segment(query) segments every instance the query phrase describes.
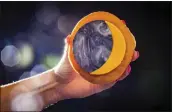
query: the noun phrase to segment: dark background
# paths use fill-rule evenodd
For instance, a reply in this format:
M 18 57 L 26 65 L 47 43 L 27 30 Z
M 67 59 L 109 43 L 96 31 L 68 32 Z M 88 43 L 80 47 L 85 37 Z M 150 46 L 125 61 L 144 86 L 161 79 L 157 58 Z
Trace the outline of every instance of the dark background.
M 171 110 L 171 52 L 172 10 L 172 2 L 53 2 L 59 9 L 61 14 L 65 15 L 66 14 L 76 15 L 79 19 L 84 16 L 92 12 L 97 11 L 107 11 L 116 15 L 121 19 L 124 19 L 131 31 L 134 35 L 136 39 L 137 45 L 137 49 L 140 53 L 140 57 L 137 61 L 132 63 L 132 71 L 130 76 L 115 85 L 110 89 L 98 94 L 82 99 L 73 99 L 62 101 L 44 110 L 45 111 L 75 112 L 77 111 L 81 112 L 90 111 L 106 111 L 129 110 L 162 110 L 166 111 Z M 29 28 L 31 24 L 35 18 L 34 14 L 39 8 L 39 6 L 44 2 L 0 2 L 1 11 L 0 14 L 0 47 L 2 48 L 6 45 L 5 40 L 9 39 L 12 43 L 15 42 L 14 36 L 19 32 L 29 32 Z M 14 69 L 9 71 L 7 67 L 6 68 L 1 61 L 1 70 L 0 77 L 1 84 L 11 83 L 9 82 L 16 81 L 20 77 L 21 73 L 32 68 L 34 64 L 32 64 L 27 68 L 18 70 Z M 59 37 L 55 40 L 58 41 L 56 50 L 61 53 L 62 45 L 63 39 L 67 34 L 58 33 Z M 33 63 L 36 63 L 40 57 L 39 53 L 35 52 L 36 58 Z M 49 46 L 49 41 L 48 44 L 44 44 L 44 46 Z M 29 39 L 24 37 L 19 39 Z M 72 26 L 70 30 L 72 30 Z

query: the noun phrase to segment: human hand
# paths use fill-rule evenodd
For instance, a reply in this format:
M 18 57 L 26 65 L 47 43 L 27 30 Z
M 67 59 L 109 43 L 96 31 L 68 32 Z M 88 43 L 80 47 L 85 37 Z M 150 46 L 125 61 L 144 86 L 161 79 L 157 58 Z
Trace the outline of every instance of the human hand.
M 65 41 L 65 46 L 64 53 L 59 63 L 54 69 L 56 76 L 59 77 L 65 81 L 65 83 L 60 86 L 55 87 L 46 94 L 49 96 L 49 104 L 55 103 L 56 102 L 60 100 L 74 98 L 83 98 L 92 95 L 96 93 L 98 93 L 109 88 L 113 86 L 116 82 L 114 82 L 107 84 L 102 85 L 98 84 L 94 84 L 89 82 L 86 80 L 79 74 L 75 72 L 70 63 L 68 57 L 68 55 L 69 39 L 70 36 L 68 36 Z M 131 70 L 130 64 L 124 73 L 124 74 L 118 81 L 122 80 L 129 75 L 129 74 Z M 138 51 L 134 51 L 134 55 L 133 56 L 132 61 L 134 61 L 139 57 L 139 53 Z

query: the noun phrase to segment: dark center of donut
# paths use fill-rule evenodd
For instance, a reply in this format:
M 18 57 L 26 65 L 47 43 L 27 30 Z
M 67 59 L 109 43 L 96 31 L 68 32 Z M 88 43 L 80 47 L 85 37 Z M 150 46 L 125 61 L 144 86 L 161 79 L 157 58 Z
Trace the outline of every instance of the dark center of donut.
M 73 41 L 73 51 L 75 58 L 76 61 L 80 66 L 82 68 L 87 72 L 91 72 L 96 70 L 102 66 L 107 60 L 109 57 L 113 46 L 112 35 L 110 30 L 108 26 L 105 22 L 106 21 L 98 20 L 86 24 L 82 27 L 80 28 L 75 37 Z

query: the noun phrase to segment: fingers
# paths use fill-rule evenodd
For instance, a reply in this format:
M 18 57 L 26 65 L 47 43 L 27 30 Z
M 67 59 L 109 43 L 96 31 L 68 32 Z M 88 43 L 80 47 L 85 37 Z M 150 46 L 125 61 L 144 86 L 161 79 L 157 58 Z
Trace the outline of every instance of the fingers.
M 130 74 L 131 70 L 131 66 L 129 65 L 125 71 L 123 75 L 119 80 L 119 81 L 124 79 L 125 78 Z
M 65 43 L 69 45 L 70 43 L 70 35 L 68 35 L 65 39 Z
M 138 51 L 134 51 L 134 52 L 133 56 L 132 61 L 134 61 L 139 58 L 139 52 Z
M 125 78 L 130 74 L 131 70 L 131 66 L 129 65 L 125 71 L 122 77 L 121 76 L 119 80 L 123 80 Z M 134 55 L 133 56 L 132 61 L 134 61 L 139 58 L 139 52 L 138 51 L 134 51 Z
M 126 24 L 125 20 L 120 20 L 125 24 Z
M 97 93 L 110 88 L 118 81 L 114 81 L 114 82 L 107 84 L 101 85 L 97 85 L 96 90 L 95 88 L 96 91 L 95 92 Z M 131 66 L 129 65 L 124 73 L 124 75 L 118 80 L 123 80 L 125 78 L 130 74 L 131 70 Z
M 65 38 L 64 42 L 65 40 L 65 45 L 64 52 L 66 53 L 68 51 L 68 47 L 70 43 L 70 35 L 69 35 Z

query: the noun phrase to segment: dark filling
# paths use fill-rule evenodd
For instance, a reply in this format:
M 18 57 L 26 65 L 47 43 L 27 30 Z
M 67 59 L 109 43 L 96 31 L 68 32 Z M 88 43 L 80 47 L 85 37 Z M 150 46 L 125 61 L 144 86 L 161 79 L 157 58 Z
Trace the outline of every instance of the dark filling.
M 75 37 L 73 43 L 73 51 L 75 58 L 77 62 L 80 66 L 82 68 L 87 72 L 91 72 L 94 71 L 102 66 L 107 60 L 111 52 L 113 44 L 111 32 L 109 28 L 105 22 L 100 20 L 96 21 L 94 21 L 87 24 L 80 28 Z

